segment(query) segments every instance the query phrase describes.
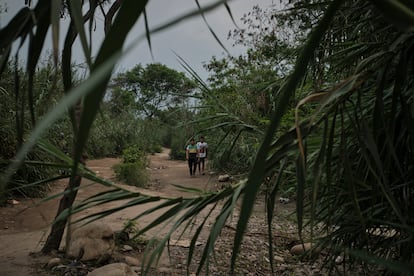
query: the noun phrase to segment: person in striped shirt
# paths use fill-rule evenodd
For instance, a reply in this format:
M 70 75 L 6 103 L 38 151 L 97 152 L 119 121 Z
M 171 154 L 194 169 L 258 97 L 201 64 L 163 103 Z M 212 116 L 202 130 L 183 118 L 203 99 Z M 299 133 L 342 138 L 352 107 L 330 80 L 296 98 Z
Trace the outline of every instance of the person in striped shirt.
M 195 140 L 192 138 L 186 148 L 186 160 L 188 160 L 188 163 L 190 175 L 191 178 L 196 173 L 197 161 L 199 154 L 197 146 L 195 143 Z

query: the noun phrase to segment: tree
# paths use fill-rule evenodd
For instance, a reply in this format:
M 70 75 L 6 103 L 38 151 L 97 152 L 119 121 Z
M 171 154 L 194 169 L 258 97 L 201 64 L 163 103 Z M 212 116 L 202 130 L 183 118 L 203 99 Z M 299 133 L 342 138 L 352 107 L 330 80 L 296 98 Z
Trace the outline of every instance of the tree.
M 189 97 L 192 96 L 195 84 L 182 73 L 175 70 L 171 69 L 164 65 L 157 63 L 153 64 L 149 64 L 144 67 L 140 64 L 137 65 L 132 69 L 117 76 L 114 81 L 114 86 L 119 87 L 121 93 L 131 93 L 135 96 L 138 114 L 143 115 L 148 118 L 152 118 L 159 115 L 160 111 L 168 109 L 179 105 Z M 114 93 L 112 93 L 114 98 Z
M 0 32 L 0 53 L 3 63 L 1 67 L 3 69 L 11 50 L 13 42 L 19 38 L 26 39 L 28 34 L 35 33 L 29 37 L 28 80 L 28 92 L 30 116 L 33 125 L 35 125 L 35 118 L 33 108 L 33 79 L 48 28 L 56 25 L 62 10 L 67 9 L 72 21 L 68 30 L 62 54 L 62 75 L 65 92 L 74 95 L 61 106 L 57 105 L 61 110 L 43 120 L 37 127 L 39 133 L 43 132 L 58 116 L 64 112 L 65 107 L 69 107 L 73 126 L 76 146 L 72 156 L 74 161 L 67 191 L 62 198 L 57 214 L 57 218 L 66 210 L 71 208 L 81 181 L 81 172 L 78 165 L 82 162 L 82 154 L 90 129 L 98 110 L 99 104 L 105 93 L 106 87 L 115 64 L 114 60 L 108 60 L 109 56 L 121 50 L 129 30 L 144 10 L 147 0 L 134 5 L 131 1 L 124 1 L 121 8 L 119 5 L 120 1 L 116 1 L 112 6 L 120 8 L 115 19 L 109 30 L 107 29 L 108 36 L 104 41 L 94 61 L 93 62 L 85 39 L 86 35 L 82 25 L 92 19 L 98 7 L 98 2 L 90 2 L 89 9 L 83 18 L 84 22 L 78 20 L 82 17 L 81 8 L 77 6 L 78 2 L 64 2 L 60 8 L 47 1 L 39 1 L 33 11 L 25 6 Z M 85 54 L 91 75 L 91 80 L 96 73 L 98 81 L 93 81 L 91 86 L 94 91 L 82 88 L 73 90 L 71 63 L 72 45 L 79 34 L 84 46 Z M 46 253 L 58 248 L 62 238 L 67 219 L 66 217 L 55 222 L 45 245 L 42 250 Z M 19 151 L 15 162 L 7 168 L 3 175 L 0 193 L 4 193 L 5 184 L 12 173 L 20 164 L 27 153 L 34 145 L 39 135 L 31 138 Z M 55 66 L 57 66 L 58 52 L 55 46 L 54 56 Z M 99 67 L 106 64 L 106 68 L 99 71 Z M 117 38 L 113 41 L 107 40 L 112 36 Z M 79 105 L 83 96 L 83 105 L 84 109 Z M 93 24 L 89 24 L 91 29 Z
M 106 104 L 112 116 L 120 116 L 120 114 L 127 113 L 132 113 L 135 115 L 136 111 L 136 107 L 135 98 L 134 94 L 129 91 L 123 90 L 121 88 L 117 87 L 113 87 L 111 92 L 110 95 L 109 99 Z
M 144 12 L 147 1 L 124 1 L 118 0 L 112 3 L 107 12 L 101 5 L 109 2 L 105 1 L 91 1 L 85 14 L 82 14 L 82 8 L 77 1 L 62 1 L 62 6 L 54 5 L 49 1 L 39 0 L 33 10 L 26 6 L 20 10 L 0 32 L 0 53 L 1 59 L 0 74 L 4 72 L 11 52 L 13 43 L 20 38 L 22 42 L 27 40 L 29 53 L 27 62 L 28 86 L 27 96 L 29 105 L 30 118 L 33 129 L 25 142 L 20 146 L 11 164 L 2 170 L 0 185 L 0 195 L 4 194 L 11 177 L 23 162 L 25 157 L 51 125 L 55 121 L 68 109 L 71 117 L 74 136 L 74 149 L 72 155 L 73 162 L 59 155 L 66 162 L 72 165 L 69 183 L 61 200 L 54 225 L 42 252 L 47 253 L 59 247 L 67 220 L 81 182 L 82 177 L 96 178 L 82 168 L 83 153 L 91 128 L 105 94 L 107 85 L 114 67 L 121 53 L 127 35 L 136 21 Z M 66 35 L 62 52 L 58 51 L 57 43 L 53 49 L 53 58 L 56 68 L 58 64 L 58 58 L 62 53 L 62 77 L 65 92 L 67 96 L 62 98 L 53 110 L 48 113 L 37 123 L 33 106 L 33 80 L 49 27 L 55 28 L 53 34 L 54 42 L 58 42 L 59 17 L 66 13 L 70 16 L 71 23 Z M 94 60 L 90 51 L 91 47 L 86 39 L 87 35 L 83 27 L 88 21 L 91 36 L 88 41 L 93 41 L 92 33 L 94 16 L 99 11 L 103 11 L 105 18 L 105 30 L 107 34 Z M 72 67 L 72 48 L 75 41 L 79 37 L 86 58 L 85 62 L 90 74 L 86 80 L 76 86 L 73 84 Z M 222 3 L 217 1 L 204 9 L 209 10 L 213 9 Z M 54 149 L 44 149 L 50 153 L 55 153 Z M 167 22 L 164 27 L 176 24 Z M 22 132 L 18 138 L 23 141 Z M 32 1 L 24 1 L 30 6 Z M 189 13 L 190 17 L 198 13 Z M 18 88 L 13 92 L 18 95 Z M 200 8 L 199 13 L 204 12 Z M 97 181 L 102 183 L 102 179 Z
M 205 127 L 211 129 L 212 136 L 216 137 L 217 142 L 222 141 L 221 151 L 216 154 L 214 160 L 219 167 L 238 171 L 248 171 L 252 166 L 258 147 L 258 143 L 262 138 L 278 100 L 278 94 L 274 92 L 283 85 L 285 78 L 291 73 L 297 53 L 297 40 L 303 36 L 303 32 L 288 36 L 290 30 L 285 25 L 283 20 L 279 20 L 279 12 L 272 9 L 262 10 L 259 6 L 255 6 L 252 11 L 242 17 L 243 25 L 229 33 L 229 38 L 233 39 L 235 45 L 241 45 L 249 47 L 245 53 L 236 57 L 228 56 L 221 59 L 214 57 L 204 66 L 209 72 L 208 84 L 209 90 L 205 91 L 201 100 L 203 107 L 200 111 L 200 117 L 212 117 L 212 119 L 205 123 Z M 280 132 L 291 128 L 294 120 L 294 110 L 300 95 L 296 95 L 289 103 L 290 110 L 283 120 Z M 219 113 L 223 116 L 214 116 Z

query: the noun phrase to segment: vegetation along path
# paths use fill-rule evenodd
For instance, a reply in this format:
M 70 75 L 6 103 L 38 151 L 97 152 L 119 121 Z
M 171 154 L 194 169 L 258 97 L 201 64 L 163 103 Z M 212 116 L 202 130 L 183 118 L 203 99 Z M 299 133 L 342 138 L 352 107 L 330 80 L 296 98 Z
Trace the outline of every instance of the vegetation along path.
M 41 200 L 25 199 L 17 199 L 19 203 L 0 208 L 1 227 L 0 232 L 0 243 L 2 247 L 0 255 L 0 275 L 46 275 L 42 267 L 51 258 L 29 253 L 39 252 L 46 238 L 57 208 L 58 200 L 53 200 L 42 203 L 37 203 Z M 149 168 L 150 174 L 150 185 L 145 189 L 121 185 L 125 188 L 155 196 L 177 197 L 182 196 L 193 196 L 173 185 L 179 185 L 209 191 L 218 189 L 217 175 L 212 172 L 190 178 L 186 162 L 170 160 L 167 148 L 161 153 L 151 155 Z M 267 238 L 264 220 L 264 204 L 258 203 L 256 210 L 252 217 L 240 257 L 243 261 L 239 263 L 238 270 L 242 273 L 246 273 L 268 275 L 270 271 L 266 242 Z M 318 269 L 310 264 L 304 264 L 291 256 L 288 249 L 296 242 L 294 224 L 283 218 L 292 213 L 294 203 L 288 203 L 277 209 L 281 219 L 277 219 L 276 231 L 276 250 L 274 258 L 277 264 L 276 269 L 280 273 L 289 273 L 293 272 L 306 274 Z M 237 213 L 235 218 L 228 222 L 216 245 L 216 258 L 210 265 L 210 274 L 225 273 L 229 268 L 230 255 Z M 163 275 L 180 275 L 186 272 L 185 262 L 188 252 L 186 246 L 174 246 L 170 248 L 169 256 L 163 256 L 156 270 Z M 154 205 L 148 204 L 123 210 L 105 218 L 104 222 L 115 230 L 121 230 L 128 219 Z M 112 166 L 121 160 L 113 158 L 107 158 L 98 160 L 90 160 L 87 164 L 98 176 L 115 181 Z M 104 186 L 84 180 L 82 186 L 88 186 L 79 191 L 78 201 L 105 190 Z M 142 227 L 156 218 L 157 212 L 139 220 L 137 226 Z M 52 194 L 62 191 L 66 183 L 62 181 L 52 185 Z M 120 202 L 87 210 L 83 215 L 105 208 L 113 207 Z M 166 230 L 161 228 L 147 235 L 160 235 Z M 194 262 L 190 268 L 192 272 L 196 270 L 198 263 Z M 180 236 L 180 240 L 188 241 L 191 236 Z M 201 245 L 208 238 L 202 235 L 200 241 Z M 195 252 L 195 258 L 199 258 L 202 252 Z M 211 222 L 206 224 L 206 229 L 210 228 Z

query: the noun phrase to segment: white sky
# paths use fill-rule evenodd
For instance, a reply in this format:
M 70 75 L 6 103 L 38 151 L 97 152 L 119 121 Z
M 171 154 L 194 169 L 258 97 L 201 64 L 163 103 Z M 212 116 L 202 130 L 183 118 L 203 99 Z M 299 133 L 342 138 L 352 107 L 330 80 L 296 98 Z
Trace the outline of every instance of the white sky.
M 151 38 L 154 60 L 151 57 L 147 42 L 143 41 L 135 46 L 133 50 L 119 62 L 118 70 L 124 71 L 129 69 L 140 63 L 145 64 L 153 62 L 159 62 L 179 71 L 184 70 L 176 59 L 175 52 L 188 62 L 197 73 L 205 79 L 208 73 L 202 67 L 203 63 L 209 61 L 212 56 L 220 57 L 224 57 L 224 51 L 210 33 L 206 25 L 200 16 L 182 22 L 175 26 L 160 33 L 154 34 Z M 147 7 L 147 12 L 150 28 L 157 26 L 170 20 L 186 12 L 196 8 L 196 4 L 194 0 L 151 0 Z M 206 14 L 207 21 L 231 54 L 237 56 L 246 50 L 240 47 L 232 48 L 232 41 L 227 40 L 227 35 L 229 31 L 235 28 L 224 6 Z M 243 27 L 239 19 L 246 13 L 252 10 L 253 5 L 260 5 L 263 9 L 273 5 L 274 0 L 234 0 L 228 2 L 235 20 L 239 26 Z M 0 0 L 1 7 L 5 5 L 8 9 L 7 13 L 0 14 L 0 26 L 6 25 L 8 21 L 24 4 L 24 0 Z M 144 32 L 144 25 L 142 20 L 140 20 L 129 35 L 128 40 L 129 44 Z M 94 34 L 94 45 L 98 47 L 103 37 L 102 26 L 98 26 Z M 83 55 L 81 51 L 81 47 L 74 47 L 74 56 L 77 62 L 83 62 Z M 200 4 L 216 2 L 214 0 L 200 0 Z M 103 22 L 102 18 L 97 18 L 98 24 Z M 50 40 L 46 42 L 46 47 L 51 44 Z M 62 30 L 61 39 L 63 41 L 64 32 Z M 32 6 L 38 1 L 33 1 Z

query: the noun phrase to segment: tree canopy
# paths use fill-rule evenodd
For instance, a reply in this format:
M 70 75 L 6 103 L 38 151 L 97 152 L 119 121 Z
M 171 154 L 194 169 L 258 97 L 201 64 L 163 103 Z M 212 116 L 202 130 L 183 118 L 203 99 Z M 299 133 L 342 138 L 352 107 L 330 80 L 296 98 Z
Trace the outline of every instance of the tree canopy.
M 131 94 L 134 96 L 138 114 L 151 118 L 158 115 L 161 111 L 178 106 L 188 99 L 194 92 L 196 84 L 186 77 L 184 73 L 171 69 L 164 65 L 157 63 L 152 63 L 144 67 L 140 64 L 124 73 L 119 74 L 113 81 L 113 86 L 116 86 L 121 91 L 111 91 L 111 97 L 117 97 L 116 93 L 127 94 Z

